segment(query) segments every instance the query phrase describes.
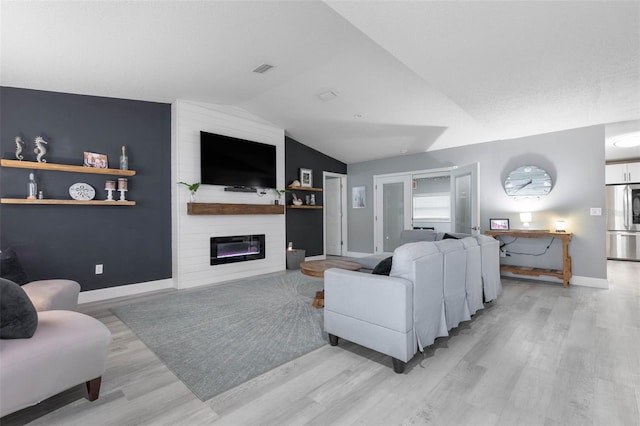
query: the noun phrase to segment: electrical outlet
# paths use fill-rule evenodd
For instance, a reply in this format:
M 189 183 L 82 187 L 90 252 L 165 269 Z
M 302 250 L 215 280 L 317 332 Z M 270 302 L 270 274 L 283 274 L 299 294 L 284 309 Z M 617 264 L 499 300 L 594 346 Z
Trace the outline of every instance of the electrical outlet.
M 590 215 L 593 216 L 601 216 L 602 214 L 602 208 L 597 207 L 594 207 L 590 208 Z
M 103 264 L 96 264 L 95 267 L 95 274 L 103 274 Z
M 506 250 L 502 249 L 500 249 L 500 257 L 506 257 Z

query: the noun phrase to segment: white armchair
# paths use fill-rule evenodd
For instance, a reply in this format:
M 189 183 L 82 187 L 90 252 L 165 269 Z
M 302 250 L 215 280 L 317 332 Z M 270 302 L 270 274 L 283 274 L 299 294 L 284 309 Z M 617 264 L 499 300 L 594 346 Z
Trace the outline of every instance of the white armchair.
M 23 304 L 27 313 L 35 308 L 37 312 L 37 327 L 31 337 L 14 335 L 7 339 L 0 339 L 0 417 L 38 403 L 73 386 L 84 383 L 86 387 L 88 399 L 92 401 L 98 398 L 101 384 L 101 377 L 105 370 L 111 334 L 107 327 L 101 321 L 76 311 L 80 286 L 77 282 L 69 280 L 48 280 L 31 282 L 21 287 L 12 282 L 2 279 L 3 288 L 13 290 L 1 292 L 2 306 L 16 306 L 16 296 L 20 300 L 28 299 L 31 303 Z M 14 312 L 12 320 L 16 323 L 25 322 L 20 312 Z
M 432 344 L 437 337 L 448 335 L 444 313 L 443 282 L 443 256 L 432 242 L 406 244 L 396 249 L 390 277 L 336 269 L 330 269 L 325 272 L 325 296 L 324 323 L 331 345 L 336 346 L 340 337 L 393 357 L 394 372 L 402 373 L 407 362 L 420 350 Z

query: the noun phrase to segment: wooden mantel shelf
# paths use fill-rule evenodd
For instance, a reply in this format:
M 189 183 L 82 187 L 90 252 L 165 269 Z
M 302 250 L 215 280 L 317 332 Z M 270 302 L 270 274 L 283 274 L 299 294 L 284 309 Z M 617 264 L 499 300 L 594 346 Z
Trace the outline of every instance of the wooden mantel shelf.
M 187 203 L 187 215 L 251 215 L 274 214 L 284 214 L 284 205 L 266 204 L 239 204 L 217 203 Z

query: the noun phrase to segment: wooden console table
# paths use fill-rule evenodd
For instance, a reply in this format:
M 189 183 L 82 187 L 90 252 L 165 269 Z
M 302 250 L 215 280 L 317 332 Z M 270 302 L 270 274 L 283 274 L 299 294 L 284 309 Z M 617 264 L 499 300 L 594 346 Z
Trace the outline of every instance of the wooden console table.
M 567 287 L 572 276 L 571 258 L 569 255 L 569 244 L 572 237 L 572 233 L 562 232 L 539 231 L 531 230 L 513 230 L 503 231 L 491 230 L 484 233 L 495 238 L 502 236 L 507 236 L 519 238 L 535 238 L 552 237 L 561 240 L 563 245 L 563 270 L 558 270 L 520 266 L 508 265 L 501 265 L 500 270 L 516 274 L 536 276 L 545 275 L 557 277 L 563 281 L 563 286 Z

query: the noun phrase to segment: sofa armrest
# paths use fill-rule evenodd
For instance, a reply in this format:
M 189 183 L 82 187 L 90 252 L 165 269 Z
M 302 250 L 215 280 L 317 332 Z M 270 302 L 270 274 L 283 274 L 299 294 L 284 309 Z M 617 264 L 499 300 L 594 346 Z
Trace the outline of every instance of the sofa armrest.
M 47 280 L 32 281 L 22 287 L 38 312 L 53 310 L 67 310 L 74 311 L 77 309 L 80 286 L 76 281 L 64 279 L 52 279 Z
M 367 274 L 364 273 L 333 268 L 326 271 L 324 276 L 325 298 L 325 311 L 330 311 L 393 330 L 405 333 L 413 328 L 413 284 L 408 280 L 401 278 Z

